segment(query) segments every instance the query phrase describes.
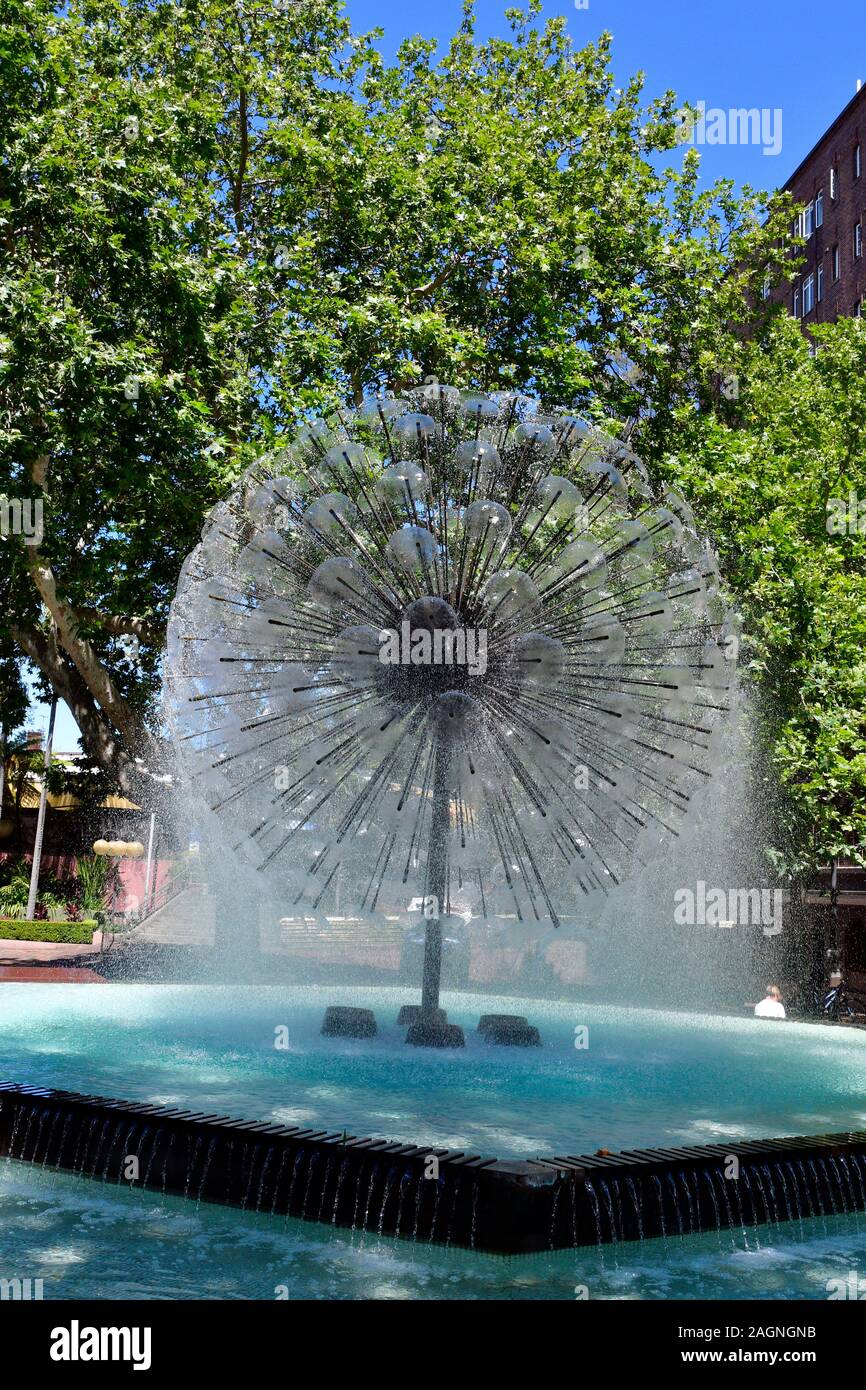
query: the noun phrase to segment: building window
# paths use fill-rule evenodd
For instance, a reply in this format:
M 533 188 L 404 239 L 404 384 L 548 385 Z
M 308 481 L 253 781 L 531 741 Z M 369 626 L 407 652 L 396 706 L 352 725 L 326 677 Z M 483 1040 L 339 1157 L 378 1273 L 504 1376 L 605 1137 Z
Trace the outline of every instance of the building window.
M 852 917 L 847 926 L 844 937 L 846 966 L 849 972 L 866 970 L 866 921 L 862 918 Z
M 823 225 L 824 215 L 824 196 L 822 190 L 817 195 L 815 201 L 815 227 L 818 228 Z
M 769 300 L 771 289 L 771 283 L 769 273 L 764 278 L 761 289 L 761 296 L 763 300 Z
M 823 300 L 824 294 L 824 266 L 822 264 L 817 267 L 816 280 L 816 298 L 819 303 Z
M 812 236 L 814 229 L 814 203 L 810 202 L 804 209 L 802 215 L 802 234 L 806 240 Z
M 853 241 L 853 253 L 854 259 L 859 259 L 862 255 L 862 222 L 858 221 L 854 226 Z
M 837 187 L 837 171 L 835 166 L 831 166 L 829 173 L 830 195 L 831 200 L 835 200 L 837 197 L 838 188 Z
M 853 157 L 853 175 L 855 179 L 859 179 L 861 172 L 861 145 L 858 141 L 854 148 Z
M 797 318 L 801 318 L 800 307 L 800 289 L 795 289 L 793 296 L 793 316 Z
M 839 249 L 838 244 L 833 247 L 831 256 L 832 264 L 832 282 L 838 281 L 840 273 L 840 264 Z
M 814 277 L 811 273 L 803 282 L 802 293 L 802 307 L 804 316 L 811 312 L 814 306 Z

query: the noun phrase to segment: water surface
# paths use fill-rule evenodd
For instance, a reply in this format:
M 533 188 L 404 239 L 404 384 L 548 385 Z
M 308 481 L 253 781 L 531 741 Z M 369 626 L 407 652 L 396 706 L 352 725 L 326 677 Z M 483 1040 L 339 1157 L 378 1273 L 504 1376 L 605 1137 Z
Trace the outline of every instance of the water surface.
M 510 1156 L 593 1151 L 866 1128 L 866 1031 L 773 1021 L 593 1005 L 557 1004 L 461 994 L 444 997 L 450 1018 L 466 1028 L 466 1049 L 442 1051 L 408 1048 L 395 1021 L 400 1004 L 414 998 L 406 990 L 342 988 L 204 988 L 196 986 L 78 986 L 7 984 L 0 989 L 0 1079 L 252 1117 Z M 543 1046 L 531 1050 L 486 1045 L 475 1031 L 480 1012 L 523 1012 L 541 1029 Z M 319 1030 L 326 1003 L 358 1003 L 374 1008 L 380 1029 L 375 1040 L 322 1039 Z M 588 1028 L 588 1048 L 575 1048 L 575 1028 Z

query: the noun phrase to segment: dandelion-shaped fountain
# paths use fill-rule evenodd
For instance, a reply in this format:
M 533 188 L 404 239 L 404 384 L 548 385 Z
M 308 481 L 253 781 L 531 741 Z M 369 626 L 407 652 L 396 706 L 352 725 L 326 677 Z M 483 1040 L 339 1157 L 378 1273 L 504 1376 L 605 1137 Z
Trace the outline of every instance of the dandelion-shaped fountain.
M 362 915 L 426 908 L 422 998 L 408 1040 L 443 1045 L 463 1040 L 438 1008 L 443 924 L 450 915 L 503 922 L 517 934 L 544 937 L 596 911 L 604 894 L 640 868 L 694 809 L 722 732 L 733 675 L 726 639 L 734 628 L 720 595 L 718 565 L 685 500 L 667 488 L 654 497 L 645 467 L 626 442 L 566 413 L 545 414 L 521 395 L 463 392 L 434 382 L 402 400 L 384 396 L 306 426 L 289 446 L 259 459 L 212 514 L 183 571 L 170 620 L 166 673 L 166 710 L 186 774 L 236 854 L 286 903 L 326 912 L 340 891 Z

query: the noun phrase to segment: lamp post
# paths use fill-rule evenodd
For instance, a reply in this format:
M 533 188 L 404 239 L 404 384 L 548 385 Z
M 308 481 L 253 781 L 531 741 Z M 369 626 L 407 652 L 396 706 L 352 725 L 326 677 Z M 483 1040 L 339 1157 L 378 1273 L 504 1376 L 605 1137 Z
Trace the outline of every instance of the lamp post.
M 155 813 L 152 812 L 150 816 L 147 850 L 147 855 L 142 910 L 142 916 L 147 915 L 152 894 L 153 855 L 155 826 Z
M 47 778 L 51 757 L 57 700 L 55 695 L 51 700 L 49 722 L 44 754 L 43 775 L 38 812 L 26 916 L 27 920 L 32 920 L 36 906 L 47 799 Z
M 831 974 L 841 969 L 839 942 L 838 911 L 838 859 L 835 855 L 831 861 L 830 886 L 830 942 L 827 954 Z
M 5 820 L 3 816 L 3 805 L 5 796 L 6 778 L 5 760 L 6 754 L 6 727 L 4 723 L 0 727 L 0 840 L 12 833 L 13 827 L 12 823 Z
M 6 772 L 7 736 L 5 724 L 0 724 L 0 841 L 5 840 L 14 833 L 14 822 L 4 816 L 3 811 L 7 783 Z

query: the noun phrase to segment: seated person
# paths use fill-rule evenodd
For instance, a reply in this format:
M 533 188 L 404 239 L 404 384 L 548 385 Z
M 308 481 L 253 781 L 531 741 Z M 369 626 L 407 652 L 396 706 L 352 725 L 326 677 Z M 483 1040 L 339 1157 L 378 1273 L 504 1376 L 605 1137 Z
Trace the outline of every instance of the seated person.
M 777 985 L 771 984 L 767 986 L 765 998 L 755 1006 L 754 1013 L 756 1017 L 786 1019 L 786 1012 L 782 1000 L 781 991 Z

